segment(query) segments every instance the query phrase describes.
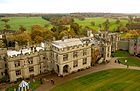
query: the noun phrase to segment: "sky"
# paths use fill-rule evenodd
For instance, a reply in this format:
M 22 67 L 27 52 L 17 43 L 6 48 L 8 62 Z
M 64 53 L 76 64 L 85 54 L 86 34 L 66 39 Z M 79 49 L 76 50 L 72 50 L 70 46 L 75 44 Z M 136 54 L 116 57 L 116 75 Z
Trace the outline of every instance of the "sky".
M 0 13 L 66 13 L 83 12 L 96 12 L 113 13 L 140 13 L 140 0 L 0 0 Z

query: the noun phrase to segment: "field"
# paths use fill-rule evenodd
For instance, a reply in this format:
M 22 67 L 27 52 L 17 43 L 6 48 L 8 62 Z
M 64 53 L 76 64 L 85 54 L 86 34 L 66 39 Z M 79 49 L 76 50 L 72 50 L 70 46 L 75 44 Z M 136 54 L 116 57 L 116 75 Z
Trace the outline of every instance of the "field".
M 87 26 L 96 30 L 98 30 L 98 26 L 99 24 L 103 24 L 106 20 L 108 18 L 99 17 L 95 17 L 97 18 L 86 18 L 86 19 L 82 21 L 78 19 L 74 19 L 76 20 L 74 21 L 82 26 Z M 109 19 L 110 25 L 109 31 L 115 31 L 113 30 L 117 28 L 117 26 L 120 26 L 114 22 L 116 22 L 116 19 L 110 19 L 112 18 Z M 120 20 L 120 21 L 123 26 L 127 25 L 125 24 L 129 22 L 126 20 Z M 95 26 L 91 25 L 92 20 L 94 23 L 95 21 Z
M 50 90 L 53 91 L 140 91 L 140 71 L 135 70 L 123 69 L 112 69 L 110 70 L 102 71 L 85 76 L 72 80 L 58 86 L 54 87 L 54 88 Z
M 9 24 L 11 28 L 10 29 L 18 31 L 16 30 L 19 30 L 20 25 L 22 25 L 29 31 L 31 30 L 31 26 L 34 25 L 40 25 L 44 27 L 46 24 L 49 25 L 49 28 L 51 28 L 49 22 L 45 20 L 40 17 L 6 17 L 10 19 L 11 20 L 7 23 Z M 84 18 L 86 19 L 82 21 L 78 19 L 74 19 L 76 20 L 74 21 L 82 26 L 87 26 L 96 30 L 98 30 L 98 25 L 103 23 L 104 21 L 105 23 L 106 18 L 101 17 L 98 17 L 94 18 Z M 110 23 L 110 27 L 109 30 L 112 31 L 118 27 L 116 26 L 120 26 L 114 22 L 117 20 L 113 19 L 109 19 Z M 4 22 L 0 21 L 0 29 L 1 31 L 4 27 Z M 121 20 L 121 24 L 124 25 L 129 21 L 126 20 Z M 94 21 L 95 22 L 95 26 L 91 25 L 91 21 Z
M 40 17 L 9 17 L 7 18 L 11 20 L 7 23 L 9 24 L 11 28 L 10 29 L 18 31 L 17 30 L 19 29 L 20 25 L 24 26 L 26 29 L 30 31 L 31 30 L 31 26 L 34 25 L 40 25 L 44 27 L 45 24 L 49 24 L 49 22 L 45 20 Z M 4 27 L 4 22 L 0 21 L 0 29 L 1 31 Z
M 125 65 L 134 66 L 139 66 L 140 68 L 140 59 L 138 58 L 130 57 L 126 57 L 128 58 L 119 58 L 120 62 Z M 125 63 L 125 60 L 127 60 L 127 63 Z
M 113 57 L 128 57 L 130 55 L 128 51 L 122 51 L 118 50 L 113 53 L 112 54 Z

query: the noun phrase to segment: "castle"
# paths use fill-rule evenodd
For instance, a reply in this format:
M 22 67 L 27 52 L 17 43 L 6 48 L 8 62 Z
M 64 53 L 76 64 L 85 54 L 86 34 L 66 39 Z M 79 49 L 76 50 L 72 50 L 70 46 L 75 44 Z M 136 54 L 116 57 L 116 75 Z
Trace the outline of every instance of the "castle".
M 58 75 L 59 76 L 64 76 L 82 69 L 90 68 L 90 67 L 95 65 L 98 61 L 98 60 L 102 59 L 106 62 L 110 60 L 111 58 L 111 52 L 115 51 L 119 49 L 120 34 L 116 33 L 114 33 L 102 32 L 97 34 L 91 35 L 90 33 L 88 37 L 77 38 L 73 38 L 60 40 L 53 41 L 51 42 L 41 43 L 41 44 L 37 46 L 24 48 L 17 50 L 9 50 L 2 48 L 0 50 L 0 54 L 1 54 L 0 58 L 1 66 L 0 73 L 0 78 L 1 78 L 6 75 L 10 76 L 9 77 L 10 82 L 13 82 L 18 80 L 19 79 L 24 79 L 39 75 L 39 74 L 46 73 L 51 71 L 55 71 Z

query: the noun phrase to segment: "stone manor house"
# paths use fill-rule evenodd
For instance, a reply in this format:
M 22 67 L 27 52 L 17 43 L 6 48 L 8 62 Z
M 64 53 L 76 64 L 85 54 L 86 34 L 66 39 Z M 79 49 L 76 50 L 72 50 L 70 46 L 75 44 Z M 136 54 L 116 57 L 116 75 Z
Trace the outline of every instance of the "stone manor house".
M 91 34 L 87 37 L 78 38 L 74 38 L 59 40 L 54 41 L 50 42 L 42 43 L 33 47 L 30 47 L 19 49 L 18 50 L 16 45 L 15 49 L 9 50 L 11 49 L 1 48 L 0 51 L 0 68 L 0 78 L 5 77 L 3 76 L 8 75 L 9 77 L 10 82 L 13 82 L 18 80 L 19 79 L 24 79 L 39 75 L 39 74 L 46 73 L 52 71 L 56 72 L 59 76 L 64 76 L 82 69 L 90 68 L 90 67 L 95 65 L 98 61 L 98 60 L 103 59 L 105 62 L 110 60 L 111 56 L 111 52 L 115 51 L 119 49 L 118 44 L 120 40 L 120 36 L 118 33 L 114 33 L 102 32 L 97 34 L 91 35 Z

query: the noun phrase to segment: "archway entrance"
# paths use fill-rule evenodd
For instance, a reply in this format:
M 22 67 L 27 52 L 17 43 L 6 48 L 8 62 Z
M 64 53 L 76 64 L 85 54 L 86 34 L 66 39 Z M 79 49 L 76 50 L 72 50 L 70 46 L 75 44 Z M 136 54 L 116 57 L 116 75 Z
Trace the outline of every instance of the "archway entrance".
M 70 66 L 66 65 L 63 67 L 63 73 L 68 73 L 68 67 Z

